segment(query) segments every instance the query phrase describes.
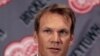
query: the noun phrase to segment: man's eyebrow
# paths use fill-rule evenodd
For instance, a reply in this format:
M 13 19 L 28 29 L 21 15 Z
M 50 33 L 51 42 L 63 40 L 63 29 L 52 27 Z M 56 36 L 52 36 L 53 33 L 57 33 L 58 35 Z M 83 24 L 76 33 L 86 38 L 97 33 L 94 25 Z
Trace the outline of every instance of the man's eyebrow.
M 68 31 L 68 29 L 67 28 L 63 28 L 58 31 Z
M 43 27 L 43 29 L 52 29 L 49 27 Z

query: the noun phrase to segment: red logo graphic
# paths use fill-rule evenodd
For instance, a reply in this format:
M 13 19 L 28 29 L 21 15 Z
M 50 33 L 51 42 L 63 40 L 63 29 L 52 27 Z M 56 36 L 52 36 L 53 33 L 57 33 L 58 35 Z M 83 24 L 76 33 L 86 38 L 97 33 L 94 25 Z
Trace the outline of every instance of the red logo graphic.
M 9 0 L 0 0 L 0 7 L 4 5 L 5 5 L 11 1 Z
M 100 0 L 68 0 L 69 5 L 75 12 L 80 13 L 86 13 L 90 11 L 93 7 L 95 5 L 100 3 Z
M 22 42 L 14 42 L 7 46 L 7 47 L 4 53 L 4 56 L 33 56 L 37 55 L 38 49 L 38 45 L 34 42 L 33 37 L 27 37 L 22 40 L 20 41 Z

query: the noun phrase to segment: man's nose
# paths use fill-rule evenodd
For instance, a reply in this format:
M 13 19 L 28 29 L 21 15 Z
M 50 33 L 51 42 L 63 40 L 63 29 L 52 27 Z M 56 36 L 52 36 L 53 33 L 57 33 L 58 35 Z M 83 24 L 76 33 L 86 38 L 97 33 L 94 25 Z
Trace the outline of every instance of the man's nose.
M 57 43 L 57 44 L 61 43 L 61 39 L 58 33 L 56 31 L 51 38 L 51 42 L 53 43 Z

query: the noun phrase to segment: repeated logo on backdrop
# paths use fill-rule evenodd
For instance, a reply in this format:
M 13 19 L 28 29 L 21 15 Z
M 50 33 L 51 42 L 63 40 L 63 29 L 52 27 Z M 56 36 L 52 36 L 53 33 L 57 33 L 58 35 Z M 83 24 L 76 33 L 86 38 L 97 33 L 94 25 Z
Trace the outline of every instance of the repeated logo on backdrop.
M 0 7 L 4 6 L 5 5 L 11 1 L 9 0 L 0 0 Z
M 32 21 L 32 19 L 35 19 L 36 14 L 44 7 L 48 4 L 50 0 L 33 0 L 30 6 L 27 7 L 29 8 L 25 11 L 24 12 L 20 17 L 21 20 L 27 25 L 29 25 Z
M 34 41 L 33 37 L 29 36 L 27 37 L 26 37 L 20 41 L 18 42 L 19 41 L 15 42 L 14 42 L 10 44 L 9 44 L 5 50 L 4 56 L 36 56 L 38 51 L 37 52 L 38 48 L 37 49 L 38 46 Z
M 4 30 L 0 29 L 0 41 L 3 41 L 7 36 Z
M 69 5 L 75 12 L 83 14 L 84 13 L 86 13 L 92 10 L 92 9 L 95 5 L 100 4 L 100 0 L 68 0 Z

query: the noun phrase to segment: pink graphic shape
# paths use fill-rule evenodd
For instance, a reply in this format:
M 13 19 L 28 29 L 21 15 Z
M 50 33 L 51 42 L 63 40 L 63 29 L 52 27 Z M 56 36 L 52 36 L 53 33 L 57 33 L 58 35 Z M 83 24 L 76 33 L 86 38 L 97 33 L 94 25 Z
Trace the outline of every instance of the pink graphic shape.
M 38 43 L 37 45 L 34 41 L 34 38 L 30 36 L 26 37 L 19 42 L 14 42 L 7 46 L 6 50 L 5 48 L 4 56 L 33 56 L 37 55 L 38 51 Z
M 94 6 L 100 3 L 100 0 L 68 0 L 69 5 L 73 10 L 74 11 L 78 13 L 79 13 L 83 14 L 88 12 L 91 11 Z
M 0 0 L 0 7 L 2 7 L 2 6 L 7 4 L 12 0 Z

